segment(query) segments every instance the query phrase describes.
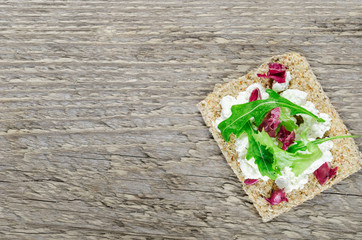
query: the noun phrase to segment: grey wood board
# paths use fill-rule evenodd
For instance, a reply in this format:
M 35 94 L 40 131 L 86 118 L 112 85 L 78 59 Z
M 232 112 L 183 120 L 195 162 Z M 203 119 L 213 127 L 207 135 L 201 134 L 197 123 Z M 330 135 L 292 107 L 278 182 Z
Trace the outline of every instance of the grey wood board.
M 80 0 L 58 1 L 0 1 L 0 171 L 0 239 L 248 239 L 356 239 L 361 238 L 362 174 L 358 173 L 313 199 L 268 223 L 263 223 L 221 154 L 195 105 L 212 91 L 215 84 L 227 82 L 244 74 L 272 55 L 293 51 L 299 52 L 307 58 L 326 92 L 352 134 L 362 134 L 361 45 L 361 29 L 362 9 L 360 1 L 245 1 L 148 1 L 140 0 L 122 1 Z M 360 148 L 362 141 L 360 137 L 357 141 Z

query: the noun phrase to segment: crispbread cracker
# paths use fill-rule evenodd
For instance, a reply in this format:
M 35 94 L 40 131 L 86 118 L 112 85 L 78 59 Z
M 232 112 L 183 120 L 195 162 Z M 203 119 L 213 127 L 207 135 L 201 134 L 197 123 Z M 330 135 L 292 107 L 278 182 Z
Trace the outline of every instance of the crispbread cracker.
M 320 112 L 328 114 L 332 118 L 331 125 L 331 129 L 326 133 L 329 137 L 349 134 L 346 127 L 317 80 L 306 59 L 297 53 L 290 53 L 273 57 L 259 67 L 240 78 L 232 81 L 223 85 L 216 84 L 213 92 L 197 105 L 202 115 L 204 120 L 230 166 L 242 183 L 244 191 L 246 192 L 264 221 L 266 222 L 298 205 L 307 200 L 311 199 L 320 192 L 325 190 L 352 174 L 361 169 L 361 154 L 358 150 L 357 146 L 352 138 L 346 138 L 333 140 L 334 145 L 331 151 L 333 156 L 332 167 L 338 167 L 337 175 L 322 186 L 318 182 L 312 173 L 309 177 L 309 180 L 302 190 L 294 190 L 287 194 L 289 202 L 282 202 L 277 205 L 271 205 L 263 198 L 270 196 L 274 185 L 272 180 L 266 181 L 259 180 L 255 185 L 248 185 L 244 184 L 244 178 L 243 174 L 238 166 L 237 158 L 237 154 L 234 148 L 235 138 L 233 134 L 229 143 L 226 143 L 214 125 L 214 121 L 220 116 L 221 112 L 220 100 L 226 95 L 230 95 L 236 98 L 240 91 L 244 91 L 247 87 L 253 83 L 261 83 L 265 88 L 270 88 L 272 83 L 269 79 L 256 77 L 256 73 L 266 73 L 268 70 L 268 62 L 275 62 L 280 63 L 288 67 L 292 77 L 289 87 L 289 89 L 297 89 L 308 92 L 307 100 L 315 103 L 316 107 Z

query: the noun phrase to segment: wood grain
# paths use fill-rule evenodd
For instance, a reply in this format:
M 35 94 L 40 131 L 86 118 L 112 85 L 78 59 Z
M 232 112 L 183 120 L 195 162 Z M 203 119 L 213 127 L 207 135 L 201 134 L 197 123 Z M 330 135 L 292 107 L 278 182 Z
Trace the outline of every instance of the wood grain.
M 336 186 L 270 223 L 263 223 L 246 196 L 204 124 L 196 104 L 212 91 L 215 84 L 229 81 L 244 74 L 270 56 L 296 50 L 306 56 L 323 87 L 347 125 L 352 134 L 362 134 L 361 45 L 361 5 L 360 1 L 260 1 L 145 1 L 141 0 L 125 1 L 44 1 L 40 0 L 24 1 L 0 1 L 0 171 L 0 239 L 281 239 L 361 239 L 362 174 L 357 173 Z M 356 139 L 360 147 L 362 140 Z

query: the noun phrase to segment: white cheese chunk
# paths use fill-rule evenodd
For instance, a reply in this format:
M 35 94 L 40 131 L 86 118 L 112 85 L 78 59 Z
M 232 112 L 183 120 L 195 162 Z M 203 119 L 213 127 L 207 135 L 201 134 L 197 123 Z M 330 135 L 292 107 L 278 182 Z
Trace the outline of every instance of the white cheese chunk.
M 238 154 L 238 157 L 241 158 L 245 158 L 247 153 L 247 150 L 249 145 L 248 140 L 248 136 L 246 134 L 242 134 L 237 140 L 236 138 L 235 145 L 235 149 Z
M 290 192 L 295 189 L 300 189 L 304 187 L 304 186 L 308 181 L 308 175 L 302 174 L 299 176 L 297 178 L 290 167 L 286 167 L 281 171 L 282 175 L 278 177 L 275 181 L 276 185 L 281 189 L 285 189 L 283 190 L 287 193 Z
M 247 101 L 249 101 L 250 96 L 252 92 L 253 91 L 257 88 L 259 88 L 261 94 L 262 100 L 268 99 L 269 98 L 269 94 L 267 93 L 266 92 L 264 87 L 259 83 L 255 83 L 253 84 L 252 84 L 247 88 L 245 92 L 247 97 Z
M 244 158 L 238 158 L 238 160 L 240 168 L 244 175 L 245 179 L 261 179 L 264 181 L 270 180 L 268 179 L 270 178 L 266 176 L 262 176 L 259 170 L 257 165 L 255 163 L 255 159 L 253 158 L 249 159 L 251 160 L 247 160 Z
M 279 83 L 275 81 L 274 82 L 272 88 L 274 91 L 279 92 L 283 91 L 287 89 L 288 89 L 289 85 L 289 81 L 290 82 L 292 78 L 291 79 L 291 75 L 289 71 L 286 71 L 285 80 L 285 82 L 283 83 Z
M 308 95 L 306 92 L 298 90 L 299 89 L 288 89 L 281 93 L 280 96 L 281 96 L 298 105 L 303 105 L 306 103 L 307 95 Z
M 305 108 L 312 112 L 312 113 L 325 120 L 325 122 L 319 122 L 315 119 L 308 115 L 302 114 L 301 114 L 303 118 L 304 121 L 299 127 L 296 131 L 296 140 L 301 140 L 301 135 L 303 131 L 307 129 L 307 139 L 311 141 L 316 139 L 317 138 L 323 138 L 324 134 L 330 129 L 331 125 L 331 119 L 328 114 L 323 113 L 319 113 L 319 112 L 315 107 L 313 103 L 307 101 L 307 105 L 301 106 Z

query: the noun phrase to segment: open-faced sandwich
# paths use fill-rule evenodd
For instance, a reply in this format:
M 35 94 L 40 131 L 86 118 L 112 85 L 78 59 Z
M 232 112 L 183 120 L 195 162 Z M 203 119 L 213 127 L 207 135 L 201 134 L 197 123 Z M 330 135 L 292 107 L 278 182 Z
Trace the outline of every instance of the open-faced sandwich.
M 355 143 L 335 109 L 322 89 L 305 58 L 296 53 L 290 53 L 273 57 L 257 69 L 238 79 L 223 85 L 217 85 L 212 93 L 199 103 L 198 107 L 207 125 L 229 164 L 242 183 L 243 187 L 264 221 L 268 221 L 309 199 L 355 172 L 361 168 L 361 156 Z

